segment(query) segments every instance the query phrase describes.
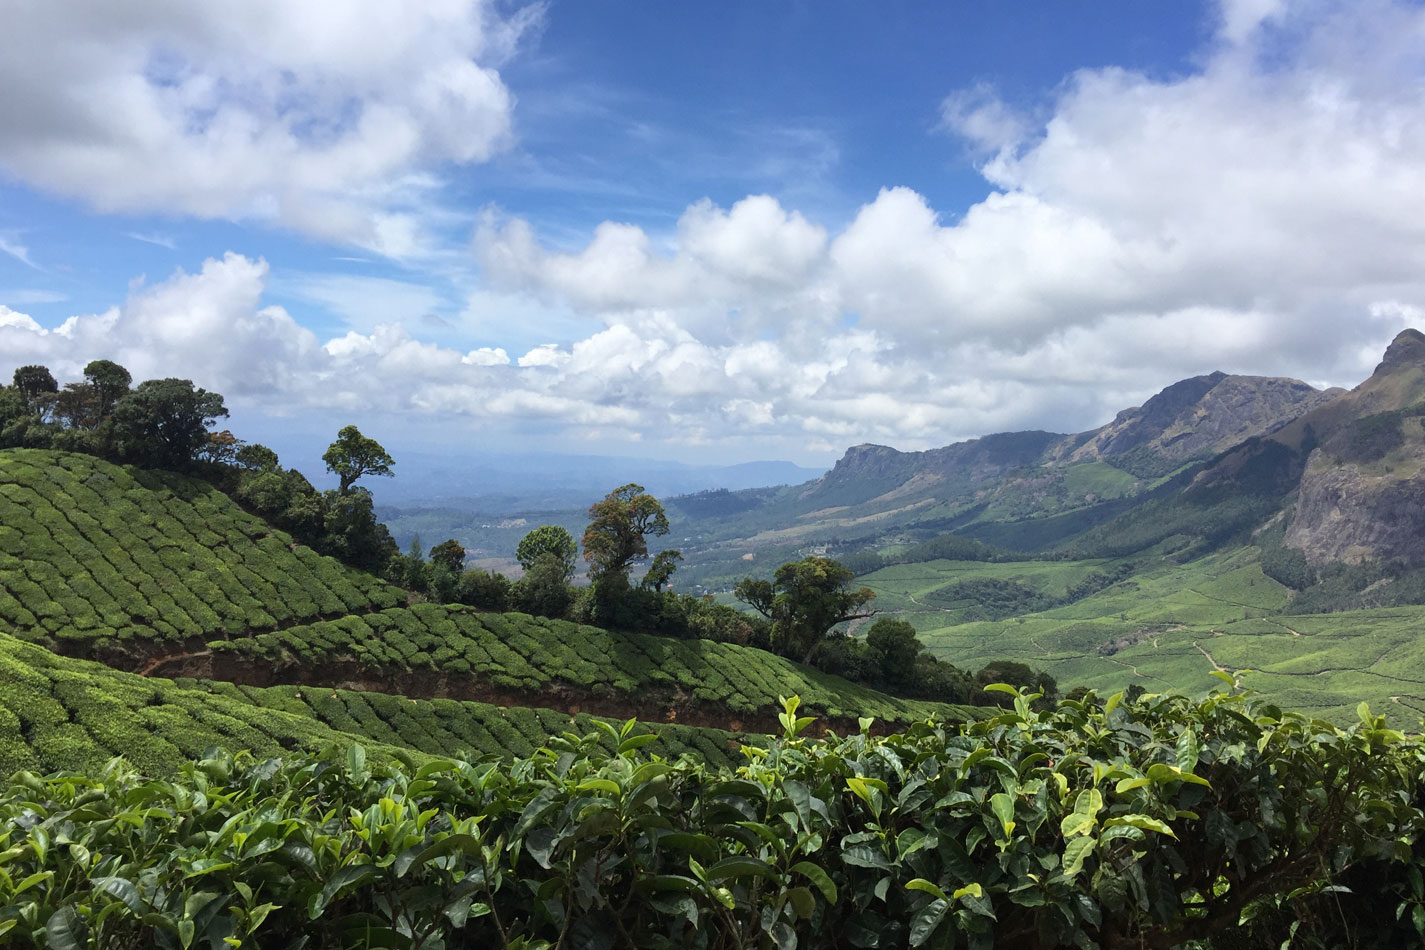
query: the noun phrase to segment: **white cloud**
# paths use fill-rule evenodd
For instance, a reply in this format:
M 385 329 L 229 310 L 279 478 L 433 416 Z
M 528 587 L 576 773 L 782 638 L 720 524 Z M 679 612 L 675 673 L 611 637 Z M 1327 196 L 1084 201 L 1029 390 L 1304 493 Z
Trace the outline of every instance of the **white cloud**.
M 1088 428 L 1180 377 L 1215 370 L 1295 375 L 1318 384 L 1352 384 L 1370 370 L 1390 336 L 1425 312 L 1425 111 L 1416 52 L 1425 40 L 1425 10 L 1376 0 L 1364 5 L 1224 7 L 1223 27 L 1194 73 L 1166 79 L 1105 68 L 1077 73 L 1057 88 L 1038 128 L 964 118 L 992 101 L 967 102 L 960 129 L 994 152 L 982 170 L 996 192 L 968 209 L 938 208 L 910 187 L 887 187 L 836 229 L 828 229 L 768 196 L 750 196 L 724 209 L 704 200 L 690 205 L 667 234 L 607 221 L 580 247 L 551 249 L 525 220 L 488 214 L 474 240 L 484 282 L 467 299 L 462 350 L 426 343 L 378 306 L 343 335 L 322 342 L 263 300 L 267 266 L 233 254 L 132 294 L 122 306 L 48 332 L 14 319 L 0 322 L 0 355 L 14 362 L 52 362 L 58 371 L 101 355 L 129 361 L 138 374 L 180 373 L 263 409 L 454 413 L 479 425 L 535 424 L 567 434 L 747 446 L 796 455 L 868 440 L 918 448 L 1006 428 Z
M 0 33 L 8 38 L 0 69 L 0 166 L 31 185 L 86 199 L 102 211 L 174 213 L 275 222 L 329 240 L 354 243 L 393 255 L 414 254 L 421 242 L 416 214 L 433 181 L 419 172 L 485 160 L 511 143 L 512 96 L 497 72 L 526 29 L 538 21 L 542 9 L 534 5 L 503 19 L 487 0 L 455 0 L 413 5 L 371 0 L 254 1 L 218 4 L 149 0 L 115 4 L 99 0 L 18 4 L 0 7 Z

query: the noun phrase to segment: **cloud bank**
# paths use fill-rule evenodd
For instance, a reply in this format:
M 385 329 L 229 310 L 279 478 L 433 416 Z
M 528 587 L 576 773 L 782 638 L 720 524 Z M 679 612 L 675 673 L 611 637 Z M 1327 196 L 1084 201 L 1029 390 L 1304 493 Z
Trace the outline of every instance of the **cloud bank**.
M 538 6 L 502 19 L 485 0 L 447 0 L 412 5 L 371 0 L 246 0 L 237 4 L 169 0 L 42 2 L 19 1 L 0 10 L 0 33 L 6 36 L 6 54 L 0 62 L 0 167 L 29 184 L 86 200 L 100 211 L 147 212 L 263 221 L 334 242 L 360 244 L 397 257 L 420 251 L 419 210 L 443 165 L 482 162 L 511 143 L 513 98 L 497 71 L 524 31 L 539 20 Z
M 530 348 L 499 339 L 469 352 L 418 340 L 401 324 L 362 327 L 323 342 L 263 299 L 267 265 L 234 254 L 131 295 L 124 305 L 46 333 L 14 313 L 0 314 L 0 355 L 61 366 L 108 354 L 149 376 L 179 372 L 255 406 L 461 414 L 477 425 L 536 423 L 584 433 L 670 442 L 753 445 L 789 453 L 831 452 L 868 439 L 914 449 L 1010 427 L 1089 427 L 1182 376 L 1214 370 L 1296 375 L 1315 383 L 1352 383 L 1368 372 L 1393 333 L 1425 317 L 1425 107 L 1425 9 L 1391 2 L 1284 4 L 1244 0 L 1222 6 L 1220 28 L 1196 71 L 1180 76 L 1150 76 L 1109 68 L 1076 72 L 1031 116 L 997 99 L 989 87 L 947 91 L 942 125 L 977 155 L 991 194 L 968 209 L 937 209 L 912 188 L 888 186 L 835 229 L 761 194 L 724 207 L 695 201 L 667 234 L 605 221 L 581 248 L 551 249 L 529 221 L 491 211 L 474 236 L 482 300 L 580 314 L 598 330 Z M 501 125 L 477 141 L 436 146 L 453 159 L 498 146 Z

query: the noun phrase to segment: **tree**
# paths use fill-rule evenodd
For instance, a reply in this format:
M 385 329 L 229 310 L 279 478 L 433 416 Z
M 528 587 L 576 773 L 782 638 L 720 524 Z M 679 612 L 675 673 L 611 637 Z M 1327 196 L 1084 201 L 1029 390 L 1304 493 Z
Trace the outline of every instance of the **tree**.
M 189 379 L 146 380 L 118 401 L 113 413 L 115 446 L 122 458 L 153 467 L 175 469 L 187 467 L 208 444 L 208 429 L 218 418 L 229 416 L 221 395 L 195 387 Z
M 772 582 L 744 578 L 735 588 L 737 598 L 757 610 L 772 621 L 772 642 L 774 649 L 782 655 L 806 663 L 829 631 L 839 623 L 872 616 L 875 610 L 862 610 L 877 595 L 868 588 L 851 589 L 849 585 L 856 575 L 836 560 L 820 557 L 809 557 L 802 560 L 783 564 L 776 571 Z
M 913 681 L 916 669 L 916 660 L 922 650 L 922 645 L 913 626 L 906 621 L 883 618 L 872 624 L 866 638 L 867 647 L 871 660 L 878 665 L 879 678 L 884 682 L 894 685 L 902 685 Z
M 48 368 L 42 365 L 32 364 L 19 367 L 13 373 L 13 386 L 20 395 L 28 411 L 32 414 L 39 415 L 49 401 L 44 398 L 50 394 L 56 394 L 59 389 L 58 384 Z
M 574 573 L 577 544 L 569 531 L 561 526 L 553 525 L 544 525 L 533 530 L 524 536 L 517 546 L 516 557 L 525 572 L 531 571 L 536 561 L 546 554 L 555 557 L 564 565 L 564 579 L 566 583 Z
M 87 384 L 91 391 L 98 419 L 101 421 L 111 415 L 120 399 L 129 392 L 132 378 L 129 372 L 123 367 L 109 360 L 94 360 L 85 366 L 83 373 Z
M 240 468 L 254 472 L 267 472 L 278 471 L 280 467 L 279 457 L 275 451 L 264 445 L 256 443 L 242 444 L 238 447 L 235 456 L 236 463 Z
M 564 617 L 572 600 L 572 591 L 567 582 L 565 563 L 556 554 L 546 553 L 538 556 L 528 568 L 524 576 L 511 587 L 510 598 L 515 608 L 531 614 L 555 618 Z
M 198 456 L 201 460 L 218 464 L 232 465 L 236 463 L 238 453 L 245 443 L 230 431 L 225 429 L 220 432 L 208 434 L 206 443 L 199 451 Z
M 676 550 L 670 549 L 655 555 L 652 562 L 641 583 L 642 587 L 659 592 L 670 582 L 671 577 L 677 568 L 677 563 L 683 560 L 681 553 Z
M 443 566 L 458 576 L 463 571 L 466 554 L 464 546 L 454 539 L 450 539 L 431 548 L 429 554 L 431 565 Z
M 617 575 L 626 579 L 632 562 L 648 556 L 646 537 L 650 535 L 660 536 L 668 533 L 669 525 L 663 506 L 640 485 L 629 483 L 611 492 L 589 508 L 590 523 L 583 536 L 585 559 L 590 562 L 595 579 Z
M 355 425 L 348 425 L 340 430 L 337 438 L 324 453 L 323 458 L 328 471 L 338 475 L 340 479 L 340 492 L 346 494 L 356 480 L 365 475 L 392 477 L 391 467 L 396 463 L 377 440 L 363 436 Z
M 384 524 L 376 520 L 371 495 L 363 488 L 344 493 L 333 490 L 322 494 L 324 523 L 319 549 L 359 568 L 375 573 L 381 573 L 398 551 L 398 547 Z

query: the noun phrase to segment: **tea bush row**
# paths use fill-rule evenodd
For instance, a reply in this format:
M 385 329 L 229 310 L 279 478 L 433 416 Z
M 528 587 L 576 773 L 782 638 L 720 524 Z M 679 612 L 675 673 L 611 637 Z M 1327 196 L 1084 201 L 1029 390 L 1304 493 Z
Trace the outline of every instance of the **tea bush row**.
M 965 708 L 897 698 L 799 665 L 767 652 L 734 644 L 610 632 L 596 627 L 517 613 L 487 614 L 462 606 L 424 604 L 309 624 L 208 645 L 216 654 L 246 656 L 281 666 L 315 668 L 334 660 L 352 660 L 371 672 L 421 670 L 481 678 L 500 688 L 538 694 L 561 686 L 600 696 L 623 696 L 633 700 L 674 697 L 741 715 L 774 712 L 779 696 L 798 695 L 813 709 L 826 716 L 852 718 L 867 716 L 903 723 L 936 715 L 958 718 L 977 714 Z
M 166 473 L 131 470 L 88 456 L 37 450 L 0 450 L 0 630 L 31 639 L 123 640 L 148 637 L 181 638 L 270 629 L 290 623 L 404 603 L 404 593 L 380 580 L 319 555 L 244 512 L 219 490 L 200 481 Z
M 148 774 L 175 775 L 181 764 L 213 745 L 247 749 L 264 756 L 290 750 L 315 751 L 332 743 L 367 742 L 389 750 L 406 749 L 429 754 L 528 755 L 549 736 L 571 727 L 569 714 L 546 709 L 502 708 L 482 703 L 411 699 L 382 693 L 299 687 L 246 688 L 223 682 L 152 679 L 115 671 L 98 664 L 56 656 L 41 647 L 0 635 L 0 777 L 18 770 L 97 769 L 118 754 Z M 733 737 L 728 733 L 671 725 L 658 727 L 658 748 L 671 756 L 693 750 L 715 762 L 727 762 Z M 590 716 L 582 716 L 586 728 L 592 728 Z

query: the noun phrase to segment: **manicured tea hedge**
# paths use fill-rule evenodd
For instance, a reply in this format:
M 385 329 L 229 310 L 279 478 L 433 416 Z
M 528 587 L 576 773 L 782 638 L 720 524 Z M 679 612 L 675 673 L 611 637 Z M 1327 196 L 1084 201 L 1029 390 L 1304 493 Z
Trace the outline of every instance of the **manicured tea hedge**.
M 528 755 L 545 742 L 546 737 L 572 728 L 569 714 L 548 709 L 503 708 L 481 703 L 409 699 L 384 693 L 290 687 L 244 688 L 228 683 L 150 678 L 119 672 L 97 663 L 60 657 L 39 646 L 0 634 L 0 777 L 18 770 L 99 769 L 113 756 L 122 755 L 147 774 L 175 775 L 181 763 L 216 745 L 268 755 L 294 750 L 314 752 L 334 744 L 373 743 L 393 756 L 399 748 L 430 754 Z M 670 725 L 657 727 L 659 749 L 670 756 L 689 751 L 711 762 L 725 764 L 740 758 L 738 737 L 719 731 Z M 583 715 L 578 729 L 592 728 L 592 717 Z
M 172 474 L 117 466 L 90 456 L 43 450 L 0 450 L 0 631 L 28 639 L 114 640 L 194 637 L 277 628 L 281 624 L 365 611 L 405 602 L 404 592 L 376 578 L 319 555 L 242 510 L 224 494 L 205 482 Z
M 314 667 L 336 659 L 352 659 L 371 671 L 428 670 L 480 678 L 505 689 L 537 693 L 564 686 L 597 695 L 646 699 L 679 696 L 693 704 L 725 709 L 734 714 L 774 713 L 782 696 L 798 695 L 818 715 L 854 719 L 864 715 L 905 724 L 935 715 L 945 718 L 974 718 L 984 710 L 897 698 L 802 666 L 762 650 L 706 640 L 678 640 L 651 635 L 615 633 L 595 627 L 517 613 L 487 614 L 466 607 L 423 604 L 293 627 L 209 644 L 214 653 L 244 655 L 275 664 Z

